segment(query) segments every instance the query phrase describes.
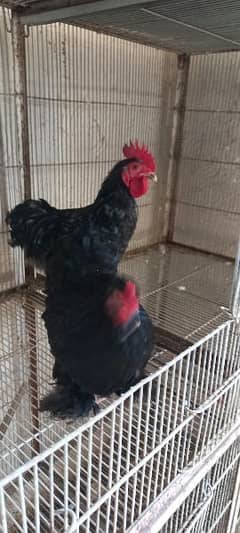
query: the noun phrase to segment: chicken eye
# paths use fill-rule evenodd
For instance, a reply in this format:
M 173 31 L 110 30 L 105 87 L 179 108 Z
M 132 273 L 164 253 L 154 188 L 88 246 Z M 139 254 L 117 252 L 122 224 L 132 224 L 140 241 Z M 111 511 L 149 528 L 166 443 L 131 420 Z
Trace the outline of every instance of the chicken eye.
M 138 169 L 138 164 L 136 163 L 133 164 L 133 169 L 136 170 Z

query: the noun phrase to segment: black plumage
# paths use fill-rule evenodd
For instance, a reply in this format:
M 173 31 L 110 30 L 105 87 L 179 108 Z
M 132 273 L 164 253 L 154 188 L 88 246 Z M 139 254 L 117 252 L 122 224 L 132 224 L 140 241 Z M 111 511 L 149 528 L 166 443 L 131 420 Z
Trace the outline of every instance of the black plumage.
M 26 257 L 33 261 L 35 265 L 45 269 L 49 257 L 55 253 L 56 242 L 60 239 L 65 239 L 70 235 L 74 237 L 71 241 L 82 260 L 82 275 L 90 268 L 94 271 L 107 267 L 113 272 L 126 249 L 129 241 L 135 229 L 137 220 L 137 203 L 122 179 L 123 169 L 135 159 L 126 159 L 116 164 L 102 185 L 94 203 L 86 207 L 70 209 L 58 209 L 49 205 L 45 200 L 27 200 L 18 205 L 8 213 L 6 221 L 10 228 L 11 239 L 9 243 L 13 246 L 21 246 L 25 251 Z
M 69 269 L 70 259 L 66 268 L 64 250 L 64 263 L 61 259 L 61 249 L 48 266 L 47 279 L 48 280 L 46 310 L 43 315 L 48 334 L 51 350 L 55 360 L 53 376 L 56 381 L 56 388 L 41 403 L 41 410 L 48 410 L 54 415 L 66 417 L 86 416 L 91 409 L 96 410 L 95 395 L 106 396 L 114 393 L 121 394 L 143 377 L 144 368 L 152 352 L 153 346 L 153 329 L 151 321 L 142 305 L 123 323 L 116 325 L 107 311 L 106 304 L 112 294 L 123 294 L 128 282 L 125 278 L 112 274 L 87 275 L 83 278 L 78 275 L 78 268 L 76 264 Z M 129 302 L 130 308 L 133 302 L 130 298 Z M 124 305 L 128 305 L 128 298 Z
M 96 409 L 95 395 L 120 394 L 142 378 L 144 367 L 152 352 L 153 344 L 152 323 L 143 307 L 139 305 L 135 290 L 135 285 L 117 275 L 118 264 L 129 243 L 137 223 L 137 205 L 135 199 L 145 194 L 148 189 L 148 178 L 155 178 L 155 160 L 146 147 L 131 144 L 123 149 L 126 158 L 115 166 L 103 183 L 94 203 L 79 209 L 57 209 L 51 206 L 44 200 L 28 200 L 16 206 L 8 215 L 6 220 L 10 228 L 12 246 L 20 246 L 24 249 L 26 256 L 38 266 L 45 269 L 47 276 L 47 293 L 46 310 L 43 316 L 48 333 L 49 342 L 55 361 L 53 371 L 53 376 L 56 382 L 56 389 L 41 402 L 41 409 L 62 416 L 78 416 L 87 414 L 91 408 Z

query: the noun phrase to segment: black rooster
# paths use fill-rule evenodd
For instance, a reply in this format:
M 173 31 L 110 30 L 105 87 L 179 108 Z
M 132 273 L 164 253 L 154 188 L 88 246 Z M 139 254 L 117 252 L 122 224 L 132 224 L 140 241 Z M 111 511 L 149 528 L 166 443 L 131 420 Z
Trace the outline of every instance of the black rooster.
M 106 396 L 114 393 L 121 394 L 143 377 L 143 370 L 153 350 L 153 329 L 151 321 L 143 307 L 139 303 L 134 282 L 114 274 L 106 273 L 79 275 L 80 261 L 76 264 L 76 256 L 71 255 L 71 244 L 68 240 L 68 251 L 59 247 L 48 263 L 47 272 L 47 294 L 46 309 L 43 316 L 47 330 L 51 350 L 55 360 L 53 376 L 56 381 L 56 388 L 41 401 L 40 409 L 63 418 L 85 416 L 93 409 L 95 413 L 98 407 L 95 401 L 95 395 Z
M 45 200 L 27 200 L 18 205 L 8 213 L 6 221 L 10 228 L 11 236 L 10 244 L 14 247 L 19 246 L 25 250 L 26 257 L 32 260 L 34 264 L 45 269 L 49 256 L 54 252 L 56 241 L 70 235 L 75 236 L 71 243 L 75 243 L 77 253 L 82 257 L 82 266 L 81 275 L 97 272 L 107 266 L 109 271 L 115 271 L 120 260 L 136 227 L 137 217 L 137 205 L 135 199 L 145 194 L 148 189 L 148 178 L 155 179 L 155 162 L 153 156 L 144 145 L 140 147 L 136 141 L 136 144 L 125 145 L 123 149 L 125 159 L 116 164 L 103 183 L 94 203 L 86 207 L 73 209 L 58 209 L 49 205 Z

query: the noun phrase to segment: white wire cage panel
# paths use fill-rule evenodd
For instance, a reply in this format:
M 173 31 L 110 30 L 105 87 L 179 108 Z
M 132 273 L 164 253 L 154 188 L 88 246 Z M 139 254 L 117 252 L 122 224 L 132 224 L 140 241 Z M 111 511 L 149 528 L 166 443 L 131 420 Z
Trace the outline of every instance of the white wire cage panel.
M 16 125 L 16 95 L 14 85 L 14 75 L 12 45 L 10 27 L 9 11 L 0 7 L 0 70 L 1 74 L 0 79 L 0 248 L 1 252 L 0 257 L 0 290 L 7 289 L 23 283 L 24 279 L 22 254 L 19 250 L 13 251 L 9 248 L 7 241 L 7 229 L 5 223 L 5 219 L 8 209 L 12 207 L 23 198 L 23 185 L 20 177 L 18 157 Z
M 239 72 L 240 52 L 231 52 L 213 55 L 197 56 L 191 57 L 182 148 L 182 155 L 180 163 L 176 195 L 176 207 L 175 228 L 173 237 L 174 241 L 200 249 L 231 257 L 235 256 L 239 234 L 240 214 L 240 189 L 239 170 L 240 160 L 239 156 L 240 150 L 239 140 L 240 136 L 239 109 L 239 91 L 240 77 Z
M 100 399 L 102 413 L 93 419 L 68 423 L 41 415 L 37 411 L 38 400 L 51 386 L 52 362 L 41 317 L 44 297 L 38 296 L 30 300 L 19 296 L 1 304 L 2 343 L 1 354 L 2 398 L 1 443 L 2 531 L 62 531 L 95 531 L 125 531 L 186 466 L 197 462 L 228 432 L 239 416 L 239 339 L 232 320 L 221 324 L 226 318 L 223 312 L 214 316 L 219 328 L 212 332 L 214 318 L 204 317 L 207 336 L 174 359 L 174 354 L 158 348 L 148 368 L 149 376 L 146 380 L 119 399 Z M 167 260 L 169 273 L 159 265 L 159 277 L 163 278 L 158 291 L 167 293 L 169 299 L 182 292 L 173 285 L 190 283 L 192 292 L 195 274 L 197 291 L 200 272 L 204 273 L 210 260 L 203 255 L 190 253 L 186 256 L 185 273 L 183 265 L 185 253 L 180 264 L 181 250 L 169 248 L 158 261 Z M 159 316 L 155 300 L 156 291 L 152 294 L 150 285 L 145 287 L 142 300 L 157 324 L 161 324 L 164 313 Z M 157 263 L 157 253 L 155 249 L 147 255 L 139 254 L 139 281 L 146 264 L 150 274 Z M 130 273 L 129 261 L 136 270 L 136 256 L 127 260 Z M 226 262 L 216 260 L 215 272 L 223 266 Z M 185 296 L 191 301 L 193 295 L 186 290 Z M 172 314 L 170 304 L 164 312 Z M 37 365 L 33 361 L 34 350 L 37 356 Z M 221 308 L 217 302 L 215 312 Z M 9 344 L 14 338 L 16 345 Z M 8 333 L 11 324 L 11 339 Z M 209 313 L 213 312 L 210 304 Z M 15 330 L 12 324 L 13 315 Z
M 208 472 L 181 505 L 170 518 L 163 527 L 160 528 L 159 533 L 203 533 L 224 533 L 229 532 L 233 533 L 236 531 L 232 527 L 231 514 L 240 463 L 240 440 L 237 438 Z
M 85 205 L 93 201 L 104 178 L 117 160 L 122 159 L 122 146 L 132 138 L 136 138 L 150 146 L 156 158 L 160 184 L 152 187 L 147 196 L 139 201 L 139 218 L 138 227 L 129 248 L 135 248 L 158 242 L 161 238 L 171 130 L 173 100 L 175 87 L 176 65 L 175 56 L 145 46 L 89 31 L 74 26 L 57 24 L 29 28 L 29 34 L 26 40 L 28 94 L 32 189 L 34 197 L 43 197 L 59 207 L 72 207 Z
M 43 425 L 35 435 L 28 431 L 26 420 L 22 421 L 26 434 L 25 440 L 6 452 L 2 451 L 2 464 L 9 467 L 12 457 L 20 463 L 1 482 L 2 523 L 4 533 L 14 527 L 19 531 L 59 531 L 64 527 L 69 531 L 105 531 L 125 531 L 186 466 L 196 460 L 229 431 L 239 416 L 239 394 L 240 384 L 239 375 L 220 391 L 210 396 L 200 410 L 187 408 L 195 393 L 190 383 L 191 355 L 197 352 L 195 347 L 192 352 L 181 356 L 104 409 L 101 414 L 69 433 L 56 422 L 49 425 Z M 37 443 L 41 451 L 28 461 L 29 452 L 33 454 Z M 7 443 L 10 449 L 12 444 L 8 434 Z M 203 349 L 211 337 L 203 343 Z
M 229 262 L 224 261 L 199 253 L 183 250 L 178 246 L 161 246 L 128 258 L 121 265 L 122 271 L 134 276 L 141 288 L 142 298 L 155 323 L 163 328 L 159 333 L 161 337 L 157 343 L 161 352 L 157 358 L 152 360 L 151 371 L 155 370 L 182 350 L 214 329 L 227 318 L 221 306 L 227 306 L 230 293 L 233 265 Z M 48 351 L 46 336 L 39 314 L 36 322 L 30 301 L 28 300 L 27 328 L 25 322 L 25 312 L 20 301 L 13 299 L 8 304 L 1 307 L 2 333 L 2 389 L 3 401 L 0 418 L 4 421 L 2 432 L 9 431 L 10 439 L 13 443 L 31 436 L 32 431 L 36 432 L 37 419 L 36 415 L 36 396 L 45 391 L 46 384 L 51 381 L 52 361 Z M 37 372 L 34 363 L 31 368 L 33 387 L 33 403 L 32 416 L 36 418 L 32 426 L 29 387 L 25 387 L 29 374 L 28 349 L 25 354 L 25 348 L 28 343 L 28 335 L 37 328 L 32 338 L 32 345 L 37 340 L 42 360 Z M 43 388 L 39 390 L 38 377 Z M 25 371 L 26 364 L 28 369 L 26 376 Z M 23 399 L 18 405 L 19 398 Z M 29 423 L 26 427 L 26 419 Z

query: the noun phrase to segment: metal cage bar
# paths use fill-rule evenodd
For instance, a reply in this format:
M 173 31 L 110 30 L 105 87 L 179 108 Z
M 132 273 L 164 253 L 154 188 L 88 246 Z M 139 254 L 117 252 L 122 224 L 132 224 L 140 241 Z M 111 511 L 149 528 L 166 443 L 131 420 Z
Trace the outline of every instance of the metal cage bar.
M 16 456 L 21 450 L 19 466 L 0 482 L 6 502 L 8 522 L 15 518 L 17 509 L 21 513 L 23 526 L 51 520 L 67 523 L 73 519 L 70 531 L 83 527 L 87 530 L 99 524 L 100 530 L 108 524 L 115 531 L 122 527 L 128 528 L 133 520 L 137 520 L 161 492 L 187 467 L 199 464 L 206 456 L 232 429 L 237 423 L 240 411 L 239 393 L 240 389 L 240 368 L 233 374 L 226 373 L 226 357 L 221 361 L 226 375 L 216 367 L 216 378 L 214 388 L 209 386 L 209 396 L 205 399 L 205 391 L 201 392 L 194 407 L 195 387 L 193 365 L 201 346 L 203 352 L 209 350 L 210 342 L 222 355 L 226 342 L 229 346 L 229 331 L 234 334 L 234 322 L 227 322 L 191 348 L 187 350 L 104 409 L 101 413 L 72 432 L 62 437 L 56 434 L 55 444 L 46 440 L 45 449 L 26 462 L 23 452 L 34 450 L 34 437 L 42 447 L 47 428 L 42 427 L 38 436 L 30 435 L 29 442 L 2 457 L 7 465 L 12 453 Z M 39 508 L 32 514 L 30 502 L 36 486 L 36 467 L 39 493 L 34 503 L 39 502 Z M 205 357 L 202 369 L 202 379 L 206 382 L 213 360 L 209 357 L 209 366 Z M 223 344 L 215 342 L 223 332 L 224 338 Z M 50 432 L 59 431 L 57 422 Z M 30 483 L 33 471 L 35 481 Z M 9 495 L 14 491 L 14 501 Z M 75 493 L 80 494 L 75 502 Z M 177 398 L 173 391 L 178 391 Z M 141 412 L 138 404 L 140 399 Z M 189 447 L 190 440 L 193 448 Z
M 166 199 L 163 235 L 167 240 L 171 242 L 173 238 L 173 230 L 175 218 L 174 214 L 176 198 L 175 197 L 181 153 L 181 145 L 183 137 L 183 130 L 185 111 L 189 70 L 190 64 L 190 56 L 185 54 L 178 56 L 177 70 L 176 91 L 173 116 L 172 131 L 169 160 Z
M 31 198 L 32 193 L 31 186 L 30 161 L 30 148 L 29 137 L 28 114 L 27 87 L 26 62 L 25 35 L 25 29 L 20 20 L 19 16 L 16 12 L 12 12 L 11 26 L 14 63 L 15 85 L 15 92 L 17 124 L 18 154 L 19 159 L 18 164 L 20 172 L 20 176 L 23 183 L 24 196 L 25 200 Z M 34 427 L 39 425 L 38 397 L 37 390 L 38 377 L 37 362 L 36 339 L 35 308 L 31 308 L 30 301 L 26 308 L 26 327 L 31 349 L 29 354 L 30 358 L 30 380 L 31 402 L 33 422 Z M 25 262 L 25 280 L 27 284 L 32 284 L 34 280 L 34 269 Z M 39 453 L 40 449 L 36 440 L 34 446 Z M 31 331 L 27 329 L 30 321 L 32 325 Z M 31 316 L 27 316 L 30 312 Z
M 199 533 L 215 495 L 203 492 L 208 484 L 209 456 L 213 462 L 239 431 L 240 399 L 239 325 L 221 308 L 223 295 L 202 295 L 201 276 L 198 287 L 190 283 L 203 271 L 207 281 L 208 272 L 215 272 L 216 263 L 202 259 L 196 273 L 194 264 L 178 277 L 169 278 L 170 268 L 159 270 L 159 249 L 151 254 L 152 268 L 148 269 L 141 265 L 139 277 L 144 289 L 143 301 L 150 313 L 159 332 L 163 321 L 169 333 L 173 333 L 186 349 L 176 356 L 177 350 L 157 350 L 150 364 L 150 375 L 116 401 L 102 400 L 103 411 L 90 421 L 68 427 L 63 423 L 47 420 L 38 413 L 38 397 L 47 391 L 52 363 L 40 317 L 45 295 L 40 292 L 17 294 L 13 300 L 6 299 L 1 306 L 2 320 L 2 384 L 1 465 L 0 497 L 3 533 L 12 528 L 25 532 L 40 531 L 50 527 L 55 531 L 126 531 L 134 522 L 139 528 L 144 513 L 156 504 L 155 529 L 170 520 L 170 528 L 182 517 L 181 526 Z M 30 180 L 30 165 L 42 165 L 37 150 L 29 155 L 29 124 L 33 134 L 38 120 L 36 109 L 28 113 L 33 101 L 43 101 L 57 110 L 56 131 L 63 124 L 69 132 L 69 117 L 67 112 L 59 113 L 59 105 L 67 106 L 73 114 L 76 105 L 89 104 L 82 101 L 74 69 L 68 77 L 68 68 L 77 66 L 81 29 L 57 24 L 36 34 L 36 28 L 30 28 L 27 61 L 31 64 L 30 48 L 32 44 L 39 65 L 49 73 L 54 62 L 54 50 L 61 55 L 57 70 L 57 88 L 53 80 L 46 80 L 26 78 L 26 55 L 24 29 L 17 13 L 13 13 L 12 36 L 14 57 L 19 166 L 26 199 L 32 194 L 32 184 L 38 192 L 38 178 Z M 172 157 L 169 168 L 169 198 L 173 199 L 179 161 L 189 67 L 189 56 L 181 56 L 176 97 L 175 119 L 172 134 Z M 223 480 L 227 477 L 232 461 L 211 485 L 219 492 L 219 513 L 211 515 L 210 531 L 214 530 L 216 524 L 236 523 L 237 506 L 235 502 L 238 492 L 234 493 L 232 508 Z M 179 505 L 205 474 L 207 478 L 194 497 L 197 504 L 191 498 L 181 510 Z M 164 499 L 168 489 L 175 500 L 169 502 L 159 520 L 159 496 Z M 18 354 L 23 362 L 16 381 L 10 381 Z M 129 113 L 129 94 L 124 101 L 110 102 L 112 116 L 116 116 L 116 106 L 126 105 Z M 146 113 L 160 105 L 163 93 L 158 90 L 155 95 L 157 104 L 153 106 L 149 97 Z M 170 219 L 170 230 L 175 216 L 168 203 L 165 224 Z M 181 310 L 184 305 L 195 311 L 195 317 L 183 316 Z M 181 480 L 186 491 L 180 494 L 170 490 Z M 119 55 L 108 47 L 111 65 Z M 127 267 L 136 274 L 136 264 L 133 257 Z M 138 65 L 136 48 L 132 47 L 133 64 Z M 26 282 L 33 282 L 33 271 L 27 271 Z M 120 71 L 125 72 L 124 66 L 125 50 L 121 58 Z M 154 64 L 148 59 L 149 73 L 154 71 Z M 62 161 L 61 145 L 57 147 L 60 165 Z M 85 41 L 91 45 L 94 37 L 91 33 Z M 142 132 L 146 125 L 140 116 L 139 122 Z M 91 104 L 105 106 L 105 102 L 95 100 Z M 72 146 L 68 146 L 67 159 L 72 155 Z M 16 319 L 10 336 L 13 314 Z M 44 130 L 40 120 L 40 139 Z M 62 188 L 59 200 L 65 201 Z M 111 81 L 107 80 L 106 87 L 111 88 Z M 46 137 L 43 152 L 49 142 Z M 105 51 L 105 42 L 99 41 Z M 15 344 L 13 336 L 21 341 Z M 174 508 L 178 518 L 172 516 Z M 140 98 L 139 109 L 144 104 Z M 237 288 L 233 298 L 238 298 Z

